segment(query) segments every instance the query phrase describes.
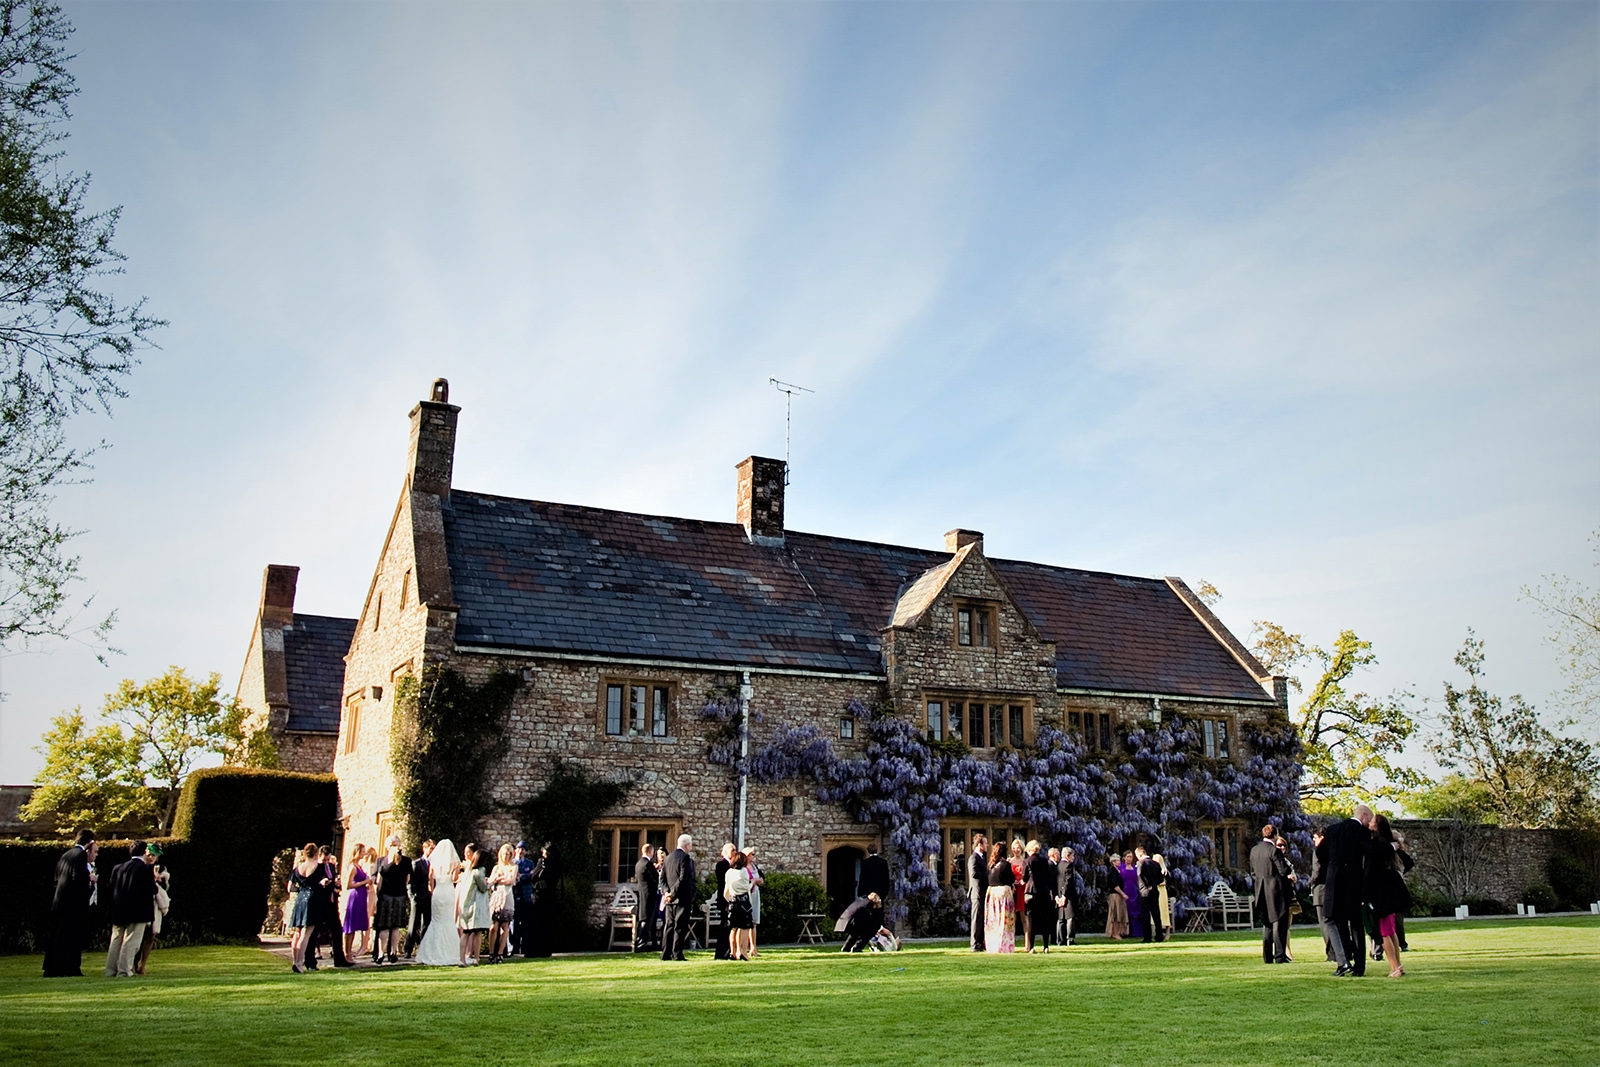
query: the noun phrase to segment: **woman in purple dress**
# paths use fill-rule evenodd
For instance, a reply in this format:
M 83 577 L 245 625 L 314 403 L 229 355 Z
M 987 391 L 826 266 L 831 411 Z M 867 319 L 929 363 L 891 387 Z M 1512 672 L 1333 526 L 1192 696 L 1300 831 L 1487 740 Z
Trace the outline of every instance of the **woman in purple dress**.
M 343 916 L 344 953 L 347 959 L 354 959 L 353 951 L 357 934 L 370 930 L 370 920 L 368 902 L 370 876 L 363 865 L 365 853 L 362 845 L 358 844 L 347 870 L 344 883 Z
M 1132 852 L 1123 853 L 1122 862 L 1118 868 L 1128 900 L 1128 908 L 1131 937 L 1143 939 L 1144 933 L 1143 920 L 1137 888 L 1137 870 Z

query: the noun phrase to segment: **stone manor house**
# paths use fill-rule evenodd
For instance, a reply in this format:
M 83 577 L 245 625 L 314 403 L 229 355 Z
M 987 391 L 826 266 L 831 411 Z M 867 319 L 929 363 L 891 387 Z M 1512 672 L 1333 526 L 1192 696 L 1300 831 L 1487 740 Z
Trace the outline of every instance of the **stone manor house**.
M 289 767 L 337 774 L 346 842 L 379 842 L 394 824 L 389 732 L 396 684 L 428 663 L 448 667 L 475 681 L 509 670 L 524 679 L 508 717 L 506 755 L 490 776 L 494 801 L 514 806 L 541 789 L 553 756 L 639 781 L 622 805 L 598 822 L 597 899 L 629 877 L 640 845 L 694 832 L 707 855 L 739 833 L 769 867 L 818 876 L 837 899 L 852 896 L 855 866 L 880 833 L 791 783 L 738 785 L 729 769 L 710 760 L 702 711 L 712 693 L 740 693 L 762 720 L 751 724 L 751 752 L 784 727 L 812 724 L 845 756 L 862 745 L 846 703 L 887 701 L 935 738 L 959 738 L 981 754 L 1029 743 L 1045 723 L 1080 736 L 1091 751 L 1115 747 L 1119 725 L 1157 719 L 1166 708 L 1200 721 L 1205 756 L 1248 759 L 1240 727 L 1286 707 L 1287 693 L 1181 580 L 1133 577 L 989 557 L 980 532 L 952 529 L 938 549 L 893 546 L 786 529 L 783 461 L 750 456 L 737 466 L 735 522 L 664 517 L 497 495 L 454 487 L 451 468 L 459 413 L 442 378 L 410 412 L 411 436 L 401 491 L 357 619 L 294 615 L 294 568 L 270 567 L 239 693 L 278 740 Z M 942 881 L 977 831 L 1007 834 L 1027 829 L 973 817 L 943 826 Z M 1218 865 L 1240 867 L 1251 840 L 1242 823 L 1224 822 L 1214 828 Z M 512 815 L 487 814 L 477 831 L 494 844 L 519 836 Z

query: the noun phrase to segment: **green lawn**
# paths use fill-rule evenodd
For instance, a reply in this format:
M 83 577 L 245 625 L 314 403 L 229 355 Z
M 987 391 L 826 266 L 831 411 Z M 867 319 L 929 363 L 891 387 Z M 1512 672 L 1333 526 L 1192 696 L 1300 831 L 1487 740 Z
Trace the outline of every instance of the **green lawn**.
M 404 968 L 293 975 L 279 959 L 253 947 L 157 950 L 148 979 L 42 979 L 40 957 L 0 957 L 0 1065 L 66 1057 L 88 1063 L 226 1065 L 358 1063 L 400 1067 L 452 1063 L 669 1065 L 694 1061 L 751 1065 L 897 1062 L 962 1065 L 1076 1062 L 1110 1065 L 1360 1064 L 1366 1067 L 1478 1064 L 1560 1067 L 1600 1064 L 1600 918 L 1414 923 L 1405 978 L 1390 981 L 1378 964 L 1362 980 L 1334 980 L 1310 928 L 1295 928 L 1298 963 L 1270 968 L 1259 963 L 1259 939 L 1241 934 L 1192 936 L 1161 946 L 1096 942 L 1043 956 L 977 957 L 955 947 L 915 948 L 893 955 L 843 956 L 832 950 L 772 950 L 753 963 L 714 963 L 705 953 L 683 965 L 627 956 L 561 958 L 463 970 Z

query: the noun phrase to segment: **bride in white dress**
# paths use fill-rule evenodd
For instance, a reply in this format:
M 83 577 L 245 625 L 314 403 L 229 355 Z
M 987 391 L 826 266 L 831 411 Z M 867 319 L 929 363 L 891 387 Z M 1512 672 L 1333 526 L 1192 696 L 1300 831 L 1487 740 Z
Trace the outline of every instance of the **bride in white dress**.
M 460 858 L 452 842 L 446 839 L 437 843 L 429 857 L 430 880 L 432 884 L 430 924 L 417 950 L 416 959 L 418 963 L 429 965 L 460 966 L 460 939 L 457 929 L 455 876 L 460 866 Z

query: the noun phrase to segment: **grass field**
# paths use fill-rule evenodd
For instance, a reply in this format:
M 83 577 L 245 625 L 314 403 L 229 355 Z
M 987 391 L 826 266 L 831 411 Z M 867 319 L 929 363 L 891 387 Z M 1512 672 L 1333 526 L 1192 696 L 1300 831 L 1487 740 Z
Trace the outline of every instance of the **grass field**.
M 1333 980 L 1315 935 L 1296 928 L 1296 964 L 1272 967 L 1260 964 L 1258 935 L 1201 935 L 1158 946 L 1096 942 L 1043 956 L 977 957 L 954 945 L 857 956 L 807 949 L 769 950 L 754 963 L 714 963 L 706 953 L 676 966 L 645 957 L 585 956 L 458 970 L 400 968 L 294 975 L 279 958 L 251 947 L 158 950 L 147 979 L 42 979 L 40 957 L 0 957 L 0 1065 L 69 1058 L 87 1063 L 232 1065 L 353 1063 L 405 1067 L 446 1063 L 668 1065 L 692 1062 L 752 1065 L 895 1063 L 977 1065 L 1083 1062 L 1097 1067 L 1266 1064 L 1600 1066 L 1600 918 L 1551 919 L 1413 924 L 1405 978 L 1390 981 L 1378 964 L 1361 980 Z

